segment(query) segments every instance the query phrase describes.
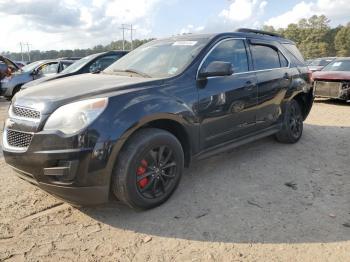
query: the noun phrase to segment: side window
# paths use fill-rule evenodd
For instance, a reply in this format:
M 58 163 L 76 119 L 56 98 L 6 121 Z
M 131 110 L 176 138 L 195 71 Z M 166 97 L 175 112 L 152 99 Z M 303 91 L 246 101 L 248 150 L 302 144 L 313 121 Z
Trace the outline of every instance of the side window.
M 57 62 L 55 63 L 51 63 L 42 65 L 39 69 L 38 71 L 40 75 L 41 74 L 45 75 L 48 74 L 53 74 L 57 73 L 58 68 L 58 64 Z
M 92 64 L 91 64 L 89 68 L 89 72 L 92 72 L 101 71 L 105 69 L 110 65 L 116 61 L 122 56 L 119 55 L 112 55 L 108 56 L 102 57 L 98 59 Z
M 243 40 L 237 40 L 233 39 L 231 40 L 227 40 L 222 42 L 217 46 L 212 51 L 206 59 L 203 65 L 204 68 L 212 62 L 217 61 L 227 62 L 231 63 L 233 67 L 234 73 L 238 73 L 245 72 L 249 71 L 248 63 L 248 59 L 245 45 Z
M 67 63 L 63 62 L 62 65 L 62 70 L 60 71 L 62 71 L 71 65 L 73 63 Z
M 280 60 L 279 56 L 278 51 L 277 51 L 271 47 L 263 45 L 251 45 L 251 49 L 255 66 L 255 70 L 263 70 L 267 69 L 280 68 Z
M 284 67 L 288 67 L 289 63 L 285 56 L 280 52 L 279 51 L 280 64 L 282 68 Z

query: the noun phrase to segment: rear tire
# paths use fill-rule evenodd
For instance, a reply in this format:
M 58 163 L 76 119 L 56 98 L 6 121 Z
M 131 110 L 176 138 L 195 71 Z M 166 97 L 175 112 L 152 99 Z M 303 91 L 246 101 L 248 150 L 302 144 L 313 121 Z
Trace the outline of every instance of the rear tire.
M 112 190 L 114 194 L 119 200 L 133 208 L 144 209 L 149 209 L 158 206 L 166 201 L 173 193 L 177 187 L 182 176 L 184 165 L 184 155 L 182 147 L 180 143 L 175 136 L 168 132 L 160 129 L 152 128 L 145 128 L 136 132 L 125 145 L 121 151 L 115 165 L 112 176 Z
M 303 117 L 301 108 L 299 104 L 296 100 L 291 100 L 288 105 L 285 112 L 284 117 L 283 127 L 282 128 L 275 136 L 277 140 L 278 141 L 282 143 L 287 143 L 291 144 L 295 143 L 299 141 L 302 135 L 303 129 Z

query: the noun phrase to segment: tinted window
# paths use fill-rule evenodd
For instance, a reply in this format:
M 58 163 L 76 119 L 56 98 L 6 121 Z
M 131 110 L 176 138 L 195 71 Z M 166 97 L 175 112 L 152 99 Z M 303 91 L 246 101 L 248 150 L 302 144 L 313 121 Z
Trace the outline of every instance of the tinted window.
M 280 61 L 278 51 L 277 51 L 271 47 L 262 45 L 252 45 L 251 48 L 252 53 L 255 65 L 255 70 L 263 70 L 268 69 L 279 68 L 280 66 Z
M 287 59 L 285 57 L 281 52 L 279 52 L 280 62 L 281 67 L 288 67 L 289 63 Z
M 204 68 L 212 62 L 217 61 L 228 62 L 233 65 L 233 69 L 235 73 L 246 72 L 249 70 L 248 65 L 248 60 L 245 45 L 243 40 L 227 40 L 220 43 L 210 54 L 205 61 L 203 65 Z

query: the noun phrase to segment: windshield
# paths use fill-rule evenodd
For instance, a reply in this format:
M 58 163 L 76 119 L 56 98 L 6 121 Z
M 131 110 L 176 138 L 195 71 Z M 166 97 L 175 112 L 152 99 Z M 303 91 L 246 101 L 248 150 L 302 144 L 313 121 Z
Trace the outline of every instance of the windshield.
M 313 60 L 310 65 L 311 66 L 325 66 L 329 64 L 329 63 L 333 61 L 333 59 L 315 59 L 317 60 Z
M 29 72 L 36 68 L 38 66 L 42 64 L 44 62 L 42 61 L 37 61 L 35 62 L 34 62 L 30 64 L 23 67 L 22 66 L 22 71 L 27 72 Z
M 350 60 L 337 60 L 327 65 L 322 71 L 350 71 Z
M 62 71 L 61 74 L 72 73 L 77 71 L 93 59 L 98 55 L 94 54 L 83 58 L 77 61 Z
M 136 74 L 144 77 L 163 78 L 174 76 L 180 74 L 194 59 L 210 39 L 206 38 L 201 39 L 197 38 L 192 40 L 159 40 L 153 41 L 140 47 L 123 57 L 107 68 L 104 72 L 108 74 L 117 74 L 123 72 L 135 73 Z

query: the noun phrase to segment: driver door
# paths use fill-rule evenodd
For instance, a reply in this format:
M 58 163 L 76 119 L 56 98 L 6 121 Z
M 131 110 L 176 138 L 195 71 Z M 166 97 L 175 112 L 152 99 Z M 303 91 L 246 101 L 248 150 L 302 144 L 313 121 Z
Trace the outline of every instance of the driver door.
M 256 120 L 256 111 L 258 90 L 257 89 L 257 81 L 255 73 L 249 71 L 250 63 L 245 40 L 239 39 L 225 39 L 218 43 L 209 53 L 203 62 L 199 70 L 200 71 L 204 69 L 211 63 L 215 61 L 232 63 L 234 74 L 227 76 L 208 77 L 204 81 L 200 79 L 197 83 L 199 96 L 198 113 L 201 122 L 200 133 L 201 144 L 204 149 L 226 142 L 245 135 L 255 130 Z

